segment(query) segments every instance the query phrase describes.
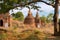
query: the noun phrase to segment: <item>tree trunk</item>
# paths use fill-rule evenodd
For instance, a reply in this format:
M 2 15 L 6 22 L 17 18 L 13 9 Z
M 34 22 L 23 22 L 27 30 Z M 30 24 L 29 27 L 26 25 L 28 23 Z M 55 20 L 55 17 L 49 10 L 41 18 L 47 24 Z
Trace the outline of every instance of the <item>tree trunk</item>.
M 59 34 L 60 32 L 60 19 L 59 21 Z
M 54 35 L 57 35 L 57 31 L 58 23 L 58 8 L 59 0 L 56 0 L 55 3 L 55 9 L 54 20 Z

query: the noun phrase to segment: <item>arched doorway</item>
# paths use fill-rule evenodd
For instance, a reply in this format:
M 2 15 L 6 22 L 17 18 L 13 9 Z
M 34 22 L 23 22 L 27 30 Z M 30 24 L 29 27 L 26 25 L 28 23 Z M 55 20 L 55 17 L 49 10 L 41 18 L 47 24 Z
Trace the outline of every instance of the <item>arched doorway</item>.
M 0 26 L 3 26 L 3 20 L 0 20 Z

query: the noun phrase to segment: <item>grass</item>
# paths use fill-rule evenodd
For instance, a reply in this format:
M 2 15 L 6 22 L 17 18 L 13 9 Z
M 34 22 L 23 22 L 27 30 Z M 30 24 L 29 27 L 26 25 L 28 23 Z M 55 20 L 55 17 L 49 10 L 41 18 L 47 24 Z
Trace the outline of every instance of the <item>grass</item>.
M 5 40 L 7 38 L 7 34 L 5 33 L 0 33 L 0 40 Z
M 25 30 L 19 33 L 19 34 L 14 31 L 14 32 L 1 33 L 0 36 L 0 40 L 8 40 L 6 39 L 11 40 L 41 40 L 41 37 L 40 39 L 39 35 L 42 36 L 46 36 L 44 35 L 40 35 L 43 34 L 37 30 Z M 15 29 L 14 28 L 14 30 L 15 30 Z
M 40 30 L 33 29 L 35 30 L 30 29 L 26 30 L 26 29 L 20 32 L 18 32 L 14 31 L 18 28 L 13 28 L 13 30 L 5 33 L 0 33 L 0 40 L 59 40 L 60 38 L 60 37 L 51 38 L 47 38 L 51 36 L 52 35 L 48 34 L 38 31 Z M 20 31 L 20 30 L 19 29 L 19 31 Z

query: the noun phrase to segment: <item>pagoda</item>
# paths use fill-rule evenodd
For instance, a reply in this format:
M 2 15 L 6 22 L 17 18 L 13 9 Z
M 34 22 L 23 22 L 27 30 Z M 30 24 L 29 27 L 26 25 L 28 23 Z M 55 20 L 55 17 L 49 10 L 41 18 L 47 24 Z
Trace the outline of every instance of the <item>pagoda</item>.
M 28 14 L 24 21 L 24 24 L 30 25 L 34 25 L 35 24 L 35 20 L 34 17 L 33 17 L 31 12 L 29 8 Z
M 38 12 L 39 11 L 37 11 L 35 19 L 35 23 L 36 27 L 40 27 L 40 18 Z

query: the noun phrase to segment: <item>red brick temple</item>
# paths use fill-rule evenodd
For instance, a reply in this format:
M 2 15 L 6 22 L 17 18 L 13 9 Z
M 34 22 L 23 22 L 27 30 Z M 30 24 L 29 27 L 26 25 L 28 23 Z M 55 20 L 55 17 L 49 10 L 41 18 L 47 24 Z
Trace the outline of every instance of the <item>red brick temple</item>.
M 3 14 L 0 14 L 0 25 L 1 27 L 5 27 L 6 25 L 6 27 L 10 26 L 10 17 L 9 13 L 4 13 L 6 14 L 1 13 Z
M 40 26 L 40 19 L 39 21 L 40 18 L 37 11 L 36 17 L 33 17 L 31 11 L 29 9 L 28 14 L 24 21 L 24 24 L 27 25 L 34 27 L 38 27 L 39 24 Z
M 29 9 L 28 14 L 24 21 L 24 24 L 29 25 L 30 25 L 34 26 L 35 24 L 35 20 L 33 16 L 32 15 L 31 11 Z
M 35 22 L 35 26 L 37 27 L 41 26 L 41 22 L 38 12 L 36 13 Z

